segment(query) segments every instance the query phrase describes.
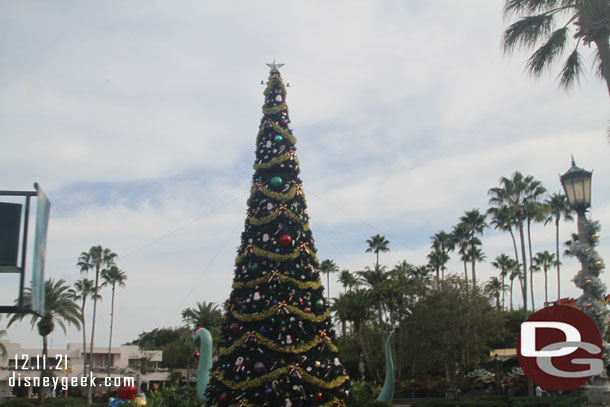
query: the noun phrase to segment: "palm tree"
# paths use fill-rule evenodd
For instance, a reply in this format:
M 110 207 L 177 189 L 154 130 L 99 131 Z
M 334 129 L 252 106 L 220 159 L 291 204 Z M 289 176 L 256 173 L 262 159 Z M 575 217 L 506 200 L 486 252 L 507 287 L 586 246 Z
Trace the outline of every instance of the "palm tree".
M 95 271 L 95 281 L 93 299 L 94 304 L 93 309 L 92 324 L 90 346 L 90 358 L 93 359 L 93 350 L 94 343 L 97 302 L 100 287 L 99 282 L 101 271 L 114 265 L 117 254 L 113 252 L 108 248 L 104 248 L 100 245 L 96 246 L 92 246 L 87 252 L 81 252 L 76 265 L 80 268 L 81 273 L 84 272 Z M 90 406 L 92 403 L 92 386 L 89 384 L 87 392 L 87 401 Z M 92 374 L 93 360 L 89 365 L 89 377 Z
M 557 301 L 559 301 L 561 297 L 560 290 L 560 266 L 559 235 L 559 224 L 561 217 L 565 221 L 573 221 L 572 211 L 567 201 L 567 198 L 562 193 L 553 193 L 546 201 L 550 208 L 550 213 L 545 221 L 545 225 L 551 222 L 555 222 L 556 242 L 556 263 L 555 263 L 557 271 Z
M 3 360 L 7 354 L 7 351 L 5 346 L 3 345 L 5 344 L 0 343 L 0 360 Z M 6 334 L 6 330 L 0 330 L 0 338 L 4 337 Z
M 600 77 L 604 78 L 610 95 L 610 47 L 609 43 L 610 27 L 610 3 L 605 0 L 506 0 L 504 10 L 505 17 L 515 16 L 519 19 L 505 30 L 503 37 L 503 49 L 508 52 L 520 47 L 531 49 L 544 42 L 529 58 L 526 65 L 529 72 L 537 78 L 561 56 L 568 45 L 570 35 L 576 43 L 572 51 L 565 61 L 559 76 L 559 86 L 566 89 L 578 81 L 582 70 L 582 60 L 578 49 L 581 43 L 586 47 L 593 43 L 597 46 L 597 56 L 594 60 Z
M 440 231 L 431 237 L 432 247 L 432 252 L 438 252 L 438 254 L 434 256 L 437 257 L 441 264 L 440 266 L 440 270 L 442 273 L 441 279 L 444 279 L 444 271 L 446 271 L 446 264 L 449 260 L 449 252 L 454 250 L 455 248 L 453 237 L 451 233 L 447 233 L 443 231 Z
M 439 286 L 441 279 L 441 270 L 442 272 L 442 277 L 444 280 L 444 272 L 447 268 L 446 269 L 446 264 L 449 260 L 449 255 L 441 250 L 441 249 L 437 247 L 432 249 L 432 251 L 427 255 L 428 263 L 431 269 L 435 270 L 436 274 L 437 282 L 437 287 Z
M 545 288 L 545 303 L 549 302 L 548 301 L 547 278 L 547 272 L 550 267 L 556 263 L 555 259 L 555 255 L 551 253 L 546 250 L 537 253 L 534 258 L 534 264 L 539 270 L 541 267 L 544 272 Z
M 90 357 L 90 355 L 88 359 L 88 355 L 86 347 L 86 338 L 85 315 L 85 309 L 86 301 L 88 297 L 93 298 L 96 296 L 94 293 L 94 283 L 91 279 L 83 278 L 74 282 L 74 291 L 75 295 L 74 300 L 76 301 L 81 300 L 81 308 L 83 339 L 83 374 L 85 374 L 87 362 Z M 98 294 L 96 299 L 101 299 L 101 295 Z M 93 363 L 90 359 L 88 363 Z
M 222 321 L 222 312 L 219 306 L 213 302 L 201 301 L 203 302 L 197 302 L 195 308 L 187 308 L 183 310 L 181 315 L 184 323 L 190 329 L 194 331 L 197 327 L 204 327 L 212 332 L 212 330 L 221 325 Z
M 344 288 L 345 293 L 358 285 L 358 280 L 349 270 L 345 269 L 340 272 L 339 277 L 339 281 L 342 285 Z
M 330 282 L 329 277 L 331 273 L 336 273 L 339 271 L 339 267 L 336 265 L 334 261 L 329 259 L 324 259 L 321 263 L 319 267 L 320 271 L 326 274 L 327 278 L 327 286 L 328 290 L 327 297 L 327 302 L 330 306 Z
M 472 271 L 472 279 L 473 287 L 476 286 L 476 280 L 475 265 L 478 260 L 476 255 L 477 251 L 476 246 L 481 245 L 481 241 L 477 237 L 477 235 L 482 235 L 484 229 L 488 226 L 485 220 L 487 215 L 480 213 L 478 209 L 474 209 L 466 212 L 460 219 L 460 223 L 464 225 L 466 236 L 468 240 L 470 256 Z
M 512 312 L 513 308 L 513 280 L 518 277 L 521 282 L 522 280 L 522 273 L 520 264 L 515 261 L 514 259 L 510 259 L 510 261 L 508 267 L 509 271 L 510 287 L 510 309 Z
M 124 288 L 127 277 L 126 273 L 115 266 L 112 266 L 108 269 L 102 270 L 101 276 L 103 281 L 102 287 L 107 286 L 112 286 L 111 309 L 111 315 L 109 340 L 108 351 L 107 375 L 110 375 L 111 357 L 111 349 L 113 329 L 114 310 L 114 306 L 115 292 L 117 285 Z
M 487 212 L 492 218 L 491 223 L 495 229 L 502 231 L 506 231 L 510 234 L 513 245 L 514 253 L 514 259 L 516 263 L 519 263 L 519 256 L 517 248 L 515 236 L 513 230 L 513 216 L 510 208 L 506 205 L 501 206 L 489 208 Z M 519 281 L 522 292 L 523 292 L 523 282 L 520 276 Z
M 333 298 L 333 302 L 331 307 L 331 311 L 335 312 L 335 316 L 341 323 L 342 333 L 342 337 L 346 339 L 347 333 L 347 329 L 346 324 L 350 317 L 350 303 L 348 293 L 339 293 L 337 297 Z
M 48 335 L 54 330 L 55 324 L 59 325 L 66 334 L 66 324 L 73 325 L 80 330 L 80 323 L 82 318 L 79 307 L 74 301 L 75 293 L 66 283 L 63 279 L 56 281 L 50 279 L 45 281 L 45 313 L 41 316 L 34 314 L 12 314 L 7 325 L 9 328 L 15 321 L 20 321 L 29 316 L 32 328 L 37 327 L 39 333 L 42 337 L 42 354 L 44 358 L 48 358 Z M 31 288 L 26 287 L 23 296 L 23 304 L 24 308 L 29 308 L 32 300 L 32 295 Z M 40 406 L 43 402 L 43 396 L 44 386 L 40 386 L 38 396 Z M 41 371 L 41 381 L 45 370 Z
M 539 190 L 542 186 L 531 176 L 524 176 L 520 171 L 514 171 L 512 178 L 500 177 L 500 186 L 489 189 L 488 194 L 490 195 L 489 204 L 497 208 L 507 207 L 512 219 L 511 224 L 516 225 L 519 232 L 521 247 L 521 255 L 523 271 L 523 282 L 522 289 L 524 309 L 524 320 L 527 320 L 527 271 L 525 242 L 524 223 L 526 219 L 526 206 L 537 194 Z
M 470 242 L 468 230 L 464 224 L 461 222 L 454 226 L 452 231 L 453 241 L 456 248 L 461 257 L 459 258 L 462 260 L 464 268 L 464 277 L 466 282 L 468 282 L 468 274 L 467 265 L 470 260 L 469 253 Z
M 376 255 L 376 266 L 379 267 L 379 252 L 386 252 L 390 251 L 388 245 L 391 243 L 383 236 L 379 234 L 373 236 L 365 241 L 370 247 L 366 249 L 365 253 L 374 252 Z
M 486 284 L 484 289 L 486 293 L 495 299 L 496 309 L 499 310 L 500 308 L 500 293 L 504 293 L 507 287 L 496 276 L 492 276 Z
M 364 271 L 358 271 L 357 274 L 361 282 L 368 287 L 368 292 L 371 298 L 377 306 L 377 309 L 379 328 L 382 335 L 381 341 L 382 349 L 385 345 L 385 333 L 383 319 L 383 301 L 385 294 L 386 283 L 388 279 L 388 273 L 385 272 L 386 267 L 375 265 L 373 269 L 366 267 Z
M 531 222 L 543 222 L 548 211 L 548 207 L 544 203 L 538 202 L 542 194 L 546 193 L 546 189 L 542 187 L 539 181 L 534 181 L 540 184 L 531 191 L 536 191 L 530 197 L 525 205 L 525 209 L 527 224 L 527 231 L 530 266 L 530 292 L 532 303 L 532 309 L 535 310 L 533 287 L 533 256 L 532 251 L 531 228 Z
M 510 273 L 511 258 L 506 255 L 507 254 L 502 253 L 495 258 L 495 260 L 491 262 L 492 266 L 500 270 L 500 276 L 502 285 L 506 284 L 505 283 L 505 279 Z M 502 308 L 506 307 L 505 306 L 505 300 L 504 296 L 505 290 L 502 293 Z

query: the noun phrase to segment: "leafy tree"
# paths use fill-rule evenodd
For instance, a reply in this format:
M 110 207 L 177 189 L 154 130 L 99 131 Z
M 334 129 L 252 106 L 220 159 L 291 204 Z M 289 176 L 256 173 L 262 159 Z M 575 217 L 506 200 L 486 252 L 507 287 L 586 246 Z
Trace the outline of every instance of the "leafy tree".
M 151 331 L 143 332 L 138 335 L 138 338 L 128 343 L 130 345 L 137 345 L 143 350 L 157 350 L 162 349 L 171 343 L 179 339 L 182 332 L 186 332 L 190 334 L 191 331 L 186 328 L 156 328 Z
M 463 375 L 488 357 L 489 343 L 498 341 L 502 322 L 498 313 L 491 306 L 487 297 L 483 295 L 477 287 L 469 287 L 467 280 L 454 276 L 450 276 L 441 282 L 439 290 L 430 290 L 413 306 L 412 313 L 406 323 L 410 333 L 407 346 L 411 347 L 414 354 L 414 363 L 420 366 L 420 374 L 443 371 L 451 389 L 455 393 Z
M 582 58 L 579 52 L 579 45 L 589 46 L 594 43 L 598 51 L 594 60 L 598 73 L 605 81 L 610 95 L 610 48 L 609 44 L 610 26 L 610 3 L 606 0 L 505 0 L 504 15 L 510 17 L 516 16 L 518 20 L 510 25 L 504 32 L 503 47 L 507 53 L 518 47 L 532 49 L 543 43 L 529 58 L 526 65 L 531 74 L 538 77 L 559 59 L 568 46 L 571 37 L 576 43 L 561 69 L 559 77 L 559 86 L 566 89 L 578 81 L 582 71 Z
M 81 317 L 83 336 L 83 372 L 86 372 L 87 360 L 91 364 L 90 357 L 88 354 L 86 344 L 85 310 L 86 302 L 87 298 L 92 298 L 97 297 L 97 299 L 101 299 L 101 295 L 97 294 L 97 296 L 94 291 L 94 283 L 92 280 L 85 278 L 81 278 L 74 283 L 74 290 L 75 296 L 74 298 L 76 301 L 81 300 Z
M 379 267 L 379 252 L 386 252 L 390 251 L 389 246 L 390 242 L 383 235 L 377 234 L 366 240 L 366 242 L 369 246 L 365 252 L 367 253 L 371 252 L 375 253 L 376 257 L 376 267 Z
M 86 252 L 81 252 L 76 264 L 80 269 L 81 273 L 83 272 L 87 273 L 91 271 L 95 272 L 95 281 L 93 299 L 94 304 L 93 309 L 90 348 L 90 355 L 93 355 L 97 303 L 100 285 L 99 284 L 100 275 L 102 271 L 114 265 L 117 255 L 108 248 L 104 248 L 100 245 L 93 246 Z M 88 384 L 87 395 L 88 404 L 92 405 L 92 386 Z M 89 376 L 92 372 L 92 363 L 89 363 Z
M 120 287 L 124 287 L 127 276 L 125 272 L 121 270 L 117 267 L 113 265 L 108 269 L 103 269 L 101 275 L 103 282 L 101 287 L 108 286 L 112 286 L 111 309 L 111 315 L 109 339 L 108 352 L 107 374 L 110 375 L 111 355 L 111 349 L 113 329 L 114 309 L 115 292 L 117 285 Z
M 560 261 L 559 238 L 559 224 L 562 217 L 564 221 L 573 221 L 572 211 L 567 201 L 566 196 L 560 193 L 553 193 L 546 201 L 546 202 L 550 209 L 550 211 L 545 221 L 545 225 L 553 221 L 555 225 L 556 249 L 556 262 L 555 264 L 557 272 L 557 300 L 561 299 L 560 282 L 560 267 L 561 263 Z
M 58 324 L 66 334 L 66 324 L 73 325 L 79 330 L 82 318 L 79 307 L 74 301 L 75 293 L 62 279 L 58 280 L 49 279 L 45 281 L 45 311 L 43 315 L 19 313 L 20 314 L 12 314 L 6 327 L 10 327 L 15 321 L 22 321 L 25 317 L 30 317 L 31 327 L 36 326 L 39 334 L 42 338 L 42 354 L 44 358 L 48 357 L 48 335 L 52 333 L 56 324 Z M 26 287 L 23 296 L 23 306 L 27 309 L 31 307 L 32 297 L 31 287 Z M 43 405 L 43 396 L 44 386 L 40 386 L 38 396 L 40 405 Z M 41 379 L 45 373 L 44 368 L 41 372 Z
M 319 267 L 320 272 L 325 273 L 327 277 L 327 290 L 328 288 L 327 296 L 327 300 L 330 305 L 330 282 L 329 278 L 330 274 L 333 274 L 339 272 L 339 267 L 335 264 L 334 260 L 326 259 L 321 262 L 321 263 Z

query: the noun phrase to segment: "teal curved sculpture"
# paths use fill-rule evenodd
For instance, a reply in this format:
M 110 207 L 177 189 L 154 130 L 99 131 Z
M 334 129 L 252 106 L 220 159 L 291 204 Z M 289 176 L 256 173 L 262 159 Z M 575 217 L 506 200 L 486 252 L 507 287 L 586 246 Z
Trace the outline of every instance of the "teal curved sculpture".
M 196 343 L 198 339 L 200 343 L 200 355 L 198 364 L 197 385 L 197 394 L 204 402 L 206 399 L 205 392 L 209 381 L 210 373 L 212 366 L 212 345 L 213 343 L 211 334 L 207 329 L 200 327 L 194 332 L 193 339 Z
M 377 399 L 377 401 L 388 403 L 391 403 L 394 397 L 395 385 L 395 379 L 394 366 L 392 356 L 391 347 L 391 343 L 395 330 L 393 330 L 389 335 L 386 341 L 385 352 L 385 357 L 386 371 L 384 383 L 380 394 Z
M 200 356 L 198 365 L 197 386 L 197 395 L 204 401 L 206 400 L 205 391 L 209 381 L 210 373 L 212 366 L 212 338 L 210 333 L 207 329 L 199 327 L 195 332 L 193 337 L 194 341 L 200 340 Z M 386 373 L 384 383 L 380 394 L 377 399 L 377 401 L 388 403 L 392 402 L 394 396 L 395 386 L 395 378 L 394 367 L 391 348 L 391 343 L 395 330 L 389 334 L 386 341 L 385 352 Z

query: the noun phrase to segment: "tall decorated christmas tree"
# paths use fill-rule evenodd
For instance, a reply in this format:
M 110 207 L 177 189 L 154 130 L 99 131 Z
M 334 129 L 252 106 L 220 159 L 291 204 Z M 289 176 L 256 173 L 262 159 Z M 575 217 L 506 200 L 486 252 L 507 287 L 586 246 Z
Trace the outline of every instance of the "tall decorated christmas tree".
M 296 140 L 292 133 L 286 100 L 286 91 L 279 70 L 282 65 L 272 62 L 270 72 L 264 95 L 263 115 L 256 141 L 256 158 L 245 227 L 236 259 L 232 289 L 226 308 L 218 359 L 213 365 L 207 392 L 208 406 L 344 406 L 349 393 L 349 379 L 338 357 L 328 306 L 324 299 L 313 238 L 309 226 L 306 200 L 299 174 L 299 162 L 296 155 Z

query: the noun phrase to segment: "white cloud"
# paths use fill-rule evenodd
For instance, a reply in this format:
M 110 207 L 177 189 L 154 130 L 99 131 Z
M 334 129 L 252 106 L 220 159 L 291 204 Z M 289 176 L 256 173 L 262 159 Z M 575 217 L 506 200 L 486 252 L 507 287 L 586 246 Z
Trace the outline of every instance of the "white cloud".
M 593 80 L 584 81 L 581 88 L 567 94 L 557 91 L 550 75 L 537 81 L 523 74 L 524 53 L 504 57 L 499 46 L 503 28 L 501 0 L 430 3 L 422 1 L 259 2 L 141 1 L 127 3 L 109 2 L 92 4 L 19 2 L 0 4 L 0 49 L 6 57 L 0 69 L 0 131 L 4 138 L 0 155 L 0 189 L 30 189 L 32 181 L 39 181 L 53 202 L 47 262 L 49 277 L 77 279 L 76 256 L 94 244 L 102 244 L 122 255 L 120 264 L 129 274 L 128 286 L 119 292 L 116 343 L 134 339 L 139 332 L 159 326 L 179 324 L 179 310 L 201 300 L 221 302 L 228 297 L 235 253 L 244 219 L 263 89 L 258 83 L 266 77 L 266 61 L 286 62 L 282 76 L 290 84 L 288 98 L 318 254 L 354 271 L 373 263 L 364 241 L 376 232 L 388 235 L 393 250 L 381 258 L 389 267 L 404 259 L 417 265 L 425 262 L 430 236 L 439 230 L 450 230 L 464 210 L 487 207 L 487 190 L 517 169 L 538 178 L 552 191 L 559 191 L 558 173 L 567 170 L 571 153 L 582 167 L 594 168 L 594 218 L 610 223 L 606 127 L 608 101 L 604 86 Z M 488 262 L 478 267 L 480 282 L 497 273 L 488 263 L 500 252 L 513 252 L 509 237 L 489 231 L 483 239 Z M 552 230 L 534 229 L 535 250 L 554 248 Z M 39 340 L 25 327 L 11 328 L 9 338 L 37 346 Z M 100 308 L 99 327 L 106 327 L 109 302 L 105 299 Z M 563 284 L 567 295 L 579 295 L 566 277 Z M 601 237 L 600 254 L 608 259 L 610 247 Z M 565 276 L 577 269 L 575 261 L 566 259 Z M 541 299 L 541 276 L 535 276 L 536 296 Z M 575 227 L 573 223 L 562 228 L 563 241 Z M 461 273 L 461 262 L 453 260 L 450 272 Z M 67 339 L 79 342 L 79 333 L 70 331 Z M 99 328 L 98 341 L 105 342 L 105 328 Z M 58 334 L 56 342 L 68 340 Z

